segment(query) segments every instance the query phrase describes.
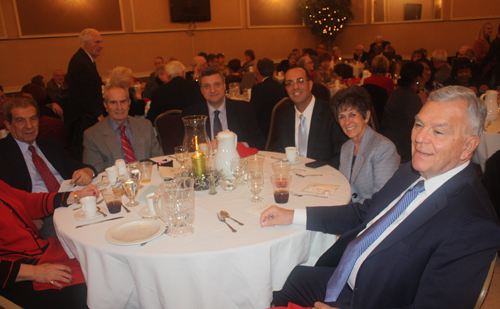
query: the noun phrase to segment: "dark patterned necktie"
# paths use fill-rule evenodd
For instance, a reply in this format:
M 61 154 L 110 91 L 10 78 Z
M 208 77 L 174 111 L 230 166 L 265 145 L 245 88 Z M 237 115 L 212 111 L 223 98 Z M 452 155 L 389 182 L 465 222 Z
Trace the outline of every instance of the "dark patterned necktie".
M 326 292 L 325 302 L 332 302 L 336 301 L 340 293 L 344 287 L 350 275 L 357 260 L 363 253 L 401 214 L 425 188 L 423 179 L 416 184 L 416 185 L 409 189 L 397 203 L 396 205 L 389 210 L 381 217 L 369 227 L 360 235 L 350 242 L 342 256 L 337 268 L 329 280 Z
M 214 124 L 213 135 L 214 139 L 216 138 L 218 133 L 222 131 L 222 126 L 221 122 L 219 118 L 220 111 L 219 110 L 215 110 L 214 113 Z
M 32 160 L 34 164 L 36 169 L 42 178 L 49 193 L 58 192 L 60 185 L 53 173 L 50 170 L 45 162 L 36 152 L 35 147 L 32 145 L 28 147 L 32 154 Z
M 121 130 L 121 143 L 122 147 L 125 157 L 125 161 L 128 163 L 137 161 L 136 158 L 133 148 L 130 141 L 126 135 L 125 132 L 126 127 L 122 125 L 118 128 Z

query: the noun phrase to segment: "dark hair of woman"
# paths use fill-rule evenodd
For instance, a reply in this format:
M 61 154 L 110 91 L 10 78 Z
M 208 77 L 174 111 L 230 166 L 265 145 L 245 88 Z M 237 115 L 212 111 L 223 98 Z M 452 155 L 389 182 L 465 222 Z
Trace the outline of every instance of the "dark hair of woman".
M 400 72 L 400 78 L 398 81 L 398 85 L 404 87 L 410 85 L 418 76 L 422 76 L 423 71 L 424 67 L 420 62 L 416 62 L 410 61 L 403 65 Z

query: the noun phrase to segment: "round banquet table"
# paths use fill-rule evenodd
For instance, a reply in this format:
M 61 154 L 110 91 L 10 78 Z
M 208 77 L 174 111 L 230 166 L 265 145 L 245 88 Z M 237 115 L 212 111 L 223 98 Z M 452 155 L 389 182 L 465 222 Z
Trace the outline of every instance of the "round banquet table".
M 96 308 L 268 308 L 272 299 L 272 291 L 281 289 L 291 270 L 298 264 L 313 265 L 322 253 L 336 241 L 337 236 L 304 230 L 305 226 L 295 225 L 261 228 L 259 221 L 261 211 L 274 203 L 273 192 L 269 178 L 272 173 L 271 163 L 277 161 L 270 156 L 284 158 L 284 153 L 259 152 L 266 156 L 264 167 L 265 178 L 264 187 L 260 195 L 265 199 L 260 203 L 252 203 L 248 200 L 252 195 L 245 184 L 232 191 L 224 191 L 218 185 L 216 195 L 208 195 L 208 191 L 196 192 L 194 234 L 186 237 L 173 237 L 162 235 L 143 246 L 120 246 L 109 243 L 105 238 L 106 231 L 116 225 L 141 218 L 139 212 L 145 203 L 131 209 L 131 213 L 108 214 L 106 219 L 121 216 L 125 218 L 79 228 L 74 227 L 85 223 L 74 218 L 76 205 L 57 209 L 54 214 L 54 222 L 58 236 L 68 255 L 79 259 L 88 287 L 88 307 Z M 290 196 L 289 202 L 281 206 L 291 209 L 325 205 L 343 205 L 350 201 L 350 185 L 340 172 L 329 166 L 311 169 L 303 165 L 312 160 L 301 158 L 301 163 L 292 166 L 292 191 L 298 192 L 311 182 L 340 186 L 334 194 L 326 198 Z M 218 221 L 216 214 L 221 210 L 227 210 L 233 218 L 243 222 L 243 227 L 228 219 L 228 223 L 238 230 L 234 233 L 222 222 Z M 158 184 L 163 180 L 155 165 L 151 184 Z M 320 173 L 324 176 L 299 178 L 294 172 L 309 174 Z M 102 217 L 88 222 L 102 221 Z M 146 185 L 137 196 L 147 189 Z M 129 202 L 123 197 L 123 203 Z

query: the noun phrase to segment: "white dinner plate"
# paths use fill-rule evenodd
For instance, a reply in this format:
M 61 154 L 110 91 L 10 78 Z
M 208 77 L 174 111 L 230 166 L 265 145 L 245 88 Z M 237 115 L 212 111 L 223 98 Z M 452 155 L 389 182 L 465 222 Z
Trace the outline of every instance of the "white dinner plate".
M 98 218 L 102 216 L 102 213 L 100 212 L 106 212 L 102 210 L 104 209 L 103 208 L 97 207 L 97 211 L 95 215 L 90 217 L 86 217 L 83 212 L 83 210 L 80 210 L 75 213 L 74 218 L 78 220 L 87 221 L 85 220 L 90 220 Z
M 121 223 L 114 226 L 107 231 L 105 237 L 109 243 L 117 245 L 134 245 L 155 239 L 165 232 L 165 224 L 159 220 L 147 219 L 140 219 Z
M 149 208 L 150 207 L 146 206 L 144 207 L 140 210 L 139 215 L 141 215 L 143 217 L 156 217 L 156 213 L 151 213 L 149 212 Z

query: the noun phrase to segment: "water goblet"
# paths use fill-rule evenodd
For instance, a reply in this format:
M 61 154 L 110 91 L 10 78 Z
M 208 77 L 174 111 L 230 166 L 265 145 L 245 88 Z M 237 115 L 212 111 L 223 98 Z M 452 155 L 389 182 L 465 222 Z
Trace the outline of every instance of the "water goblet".
M 261 191 L 263 187 L 264 180 L 263 175 L 263 173 L 259 171 L 253 171 L 248 174 L 248 186 L 250 190 L 254 195 L 250 200 L 252 202 L 259 202 L 263 201 L 263 198 L 258 195 Z
M 138 185 L 138 189 L 140 189 L 144 188 L 144 186 L 140 184 L 141 177 L 142 173 L 142 167 L 140 163 L 139 162 L 129 163 L 128 167 L 130 178 L 134 179 L 137 183 Z
M 138 188 L 138 181 L 137 181 L 133 178 L 126 178 L 122 180 L 122 187 L 124 191 L 126 196 L 130 201 L 127 205 L 127 206 L 132 207 L 134 207 L 140 204 L 139 202 L 135 201 L 136 196 L 137 198 Z
M 181 165 L 180 170 L 181 168 L 181 174 L 184 174 L 186 169 L 184 162 L 188 160 L 189 158 L 188 151 L 187 147 L 181 146 L 176 146 L 174 150 L 176 159 L 179 163 Z
M 230 166 L 232 173 L 235 178 L 235 182 L 238 184 L 241 184 L 241 180 L 244 172 L 243 170 L 243 166 L 240 158 L 233 158 L 232 160 L 231 158 Z

